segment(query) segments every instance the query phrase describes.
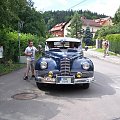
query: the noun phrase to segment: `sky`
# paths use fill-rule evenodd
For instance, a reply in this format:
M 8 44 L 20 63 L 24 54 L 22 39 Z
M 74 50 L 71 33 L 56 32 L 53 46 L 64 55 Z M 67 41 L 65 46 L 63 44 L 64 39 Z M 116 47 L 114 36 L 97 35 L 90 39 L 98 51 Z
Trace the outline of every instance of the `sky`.
M 114 17 L 115 12 L 117 11 L 120 5 L 120 0 L 32 0 L 34 3 L 34 8 L 35 6 L 36 10 L 41 11 L 45 12 L 43 11 L 53 10 L 51 11 L 56 10 L 68 10 L 72 8 L 72 10 L 90 10 L 92 12 L 97 12 L 99 14 L 103 14 L 109 16 Z

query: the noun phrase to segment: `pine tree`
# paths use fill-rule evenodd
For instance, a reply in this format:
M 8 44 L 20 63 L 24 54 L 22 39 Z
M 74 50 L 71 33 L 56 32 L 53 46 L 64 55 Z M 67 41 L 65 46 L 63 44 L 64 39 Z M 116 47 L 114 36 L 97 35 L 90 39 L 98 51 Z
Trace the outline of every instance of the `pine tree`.
M 92 39 L 93 35 L 90 30 L 90 28 L 91 27 L 87 26 L 85 31 L 83 40 L 86 46 L 93 44 L 92 43 Z
M 68 32 L 67 36 L 78 38 L 81 38 L 81 33 L 82 25 L 81 16 L 76 12 L 73 17 L 71 21 L 71 24 L 69 29 L 68 27 Z

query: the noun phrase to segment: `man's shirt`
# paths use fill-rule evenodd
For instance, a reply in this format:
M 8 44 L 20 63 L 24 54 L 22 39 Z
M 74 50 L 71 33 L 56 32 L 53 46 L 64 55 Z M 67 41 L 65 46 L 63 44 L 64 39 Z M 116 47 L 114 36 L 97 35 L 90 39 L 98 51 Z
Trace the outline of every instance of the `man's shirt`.
M 35 52 L 39 51 L 35 48 L 37 47 L 31 46 L 33 47 L 28 46 L 25 50 L 25 54 L 32 53 L 32 55 L 30 56 L 25 56 L 28 58 L 26 59 L 32 61 L 35 60 Z

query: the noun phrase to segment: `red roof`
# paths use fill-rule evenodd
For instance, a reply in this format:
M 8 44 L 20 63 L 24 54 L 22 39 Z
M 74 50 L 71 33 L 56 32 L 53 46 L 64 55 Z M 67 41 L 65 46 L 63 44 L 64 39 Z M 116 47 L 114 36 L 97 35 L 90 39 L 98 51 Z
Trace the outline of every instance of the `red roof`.
M 81 19 L 83 23 L 83 25 L 89 26 L 100 27 L 102 26 L 98 23 L 94 21 L 96 20 L 86 19 L 85 17 L 81 17 Z
M 96 19 L 95 22 L 100 23 L 98 24 L 102 25 L 107 21 L 111 19 L 111 17 L 108 17 L 104 18 Z
M 56 25 L 50 30 L 51 32 L 54 31 L 62 30 L 66 23 L 65 21 L 64 23 L 60 23 Z
M 100 20 L 98 19 L 95 20 L 87 19 L 83 16 L 82 18 L 81 16 L 81 19 L 83 23 L 83 25 L 88 26 L 99 27 L 103 26 L 98 22 Z M 60 23 L 54 26 L 50 31 L 50 32 L 59 31 L 63 31 L 64 27 L 67 23 L 68 22 L 64 22 Z

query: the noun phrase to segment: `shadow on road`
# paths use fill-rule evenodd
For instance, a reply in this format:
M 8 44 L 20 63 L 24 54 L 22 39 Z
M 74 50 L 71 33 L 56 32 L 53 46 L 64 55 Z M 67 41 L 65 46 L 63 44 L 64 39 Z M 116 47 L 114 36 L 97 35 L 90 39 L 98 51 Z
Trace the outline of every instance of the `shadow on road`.
M 46 92 L 44 93 L 47 95 L 59 97 L 72 98 L 92 98 L 101 97 L 107 95 L 112 95 L 116 93 L 116 92 L 112 86 L 111 87 L 111 83 L 113 83 L 113 81 L 109 78 L 110 77 L 105 75 L 105 74 L 98 73 L 100 72 L 95 72 L 95 80 L 97 80 L 93 83 L 91 83 L 89 89 L 82 89 L 81 86 L 75 85 L 77 86 L 71 85 L 55 85 L 45 86 L 44 89 L 40 89 Z

